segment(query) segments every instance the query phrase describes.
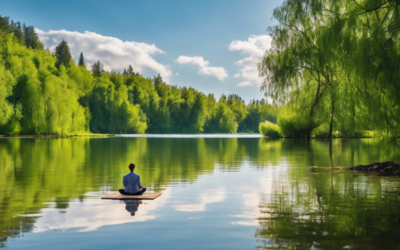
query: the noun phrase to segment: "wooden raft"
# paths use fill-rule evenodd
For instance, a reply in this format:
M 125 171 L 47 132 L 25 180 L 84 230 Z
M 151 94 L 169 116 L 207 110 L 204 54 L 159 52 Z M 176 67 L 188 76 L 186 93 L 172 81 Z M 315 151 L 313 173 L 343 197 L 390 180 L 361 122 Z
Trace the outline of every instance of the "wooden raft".
M 160 193 L 145 193 L 141 195 L 123 195 L 119 193 L 112 193 L 102 197 L 102 199 L 122 200 L 153 200 L 162 194 Z

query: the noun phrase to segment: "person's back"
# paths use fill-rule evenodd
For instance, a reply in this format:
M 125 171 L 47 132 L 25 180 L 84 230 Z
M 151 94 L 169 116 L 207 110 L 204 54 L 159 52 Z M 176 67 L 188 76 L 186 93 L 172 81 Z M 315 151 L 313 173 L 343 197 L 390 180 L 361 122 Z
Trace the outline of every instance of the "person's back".
M 125 192 L 128 193 L 134 194 L 137 193 L 142 186 L 140 180 L 140 176 L 137 174 L 133 172 L 126 174 L 123 178 L 123 184 L 125 188 Z
M 120 189 L 119 192 L 124 195 L 138 195 L 143 194 L 146 190 L 146 188 L 142 186 L 140 179 L 140 176 L 134 173 L 135 165 L 134 163 L 130 163 L 129 168 L 131 172 L 132 173 L 126 174 L 123 178 L 123 184 L 125 188 L 126 189 Z

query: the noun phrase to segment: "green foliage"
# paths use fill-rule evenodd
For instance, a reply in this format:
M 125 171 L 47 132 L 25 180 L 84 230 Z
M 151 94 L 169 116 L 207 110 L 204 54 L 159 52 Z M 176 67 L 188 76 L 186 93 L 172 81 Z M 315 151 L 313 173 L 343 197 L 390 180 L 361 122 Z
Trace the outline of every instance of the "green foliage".
M 252 100 L 246 107 L 246 115 L 243 121 L 239 124 L 238 131 L 243 132 L 251 132 L 258 131 L 259 125 L 262 122 L 267 120 L 277 124 L 277 110 L 276 106 L 269 104 L 263 99 L 260 101 L 256 100 Z
M 139 105 L 134 105 L 128 101 L 128 89 L 124 84 L 117 88 L 111 80 L 112 75 L 107 73 L 103 77 L 95 79 L 95 88 L 93 89 L 89 99 L 89 106 L 91 118 L 90 125 L 91 131 L 98 133 L 107 133 L 111 131 L 114 133 L 145 133 L 147 126 L 146 121 L 146 117 L 142 112 Z
M 272 137 L 281 137 L 281 134 L 280 129 L 278 125 L 273 123 L 269 121 L 265 121 L 261 123 L 260 122 L 259 129 L 260 133 L 265 136 Z
M 23 25 L 23 29 L 24 41 L 27 48 L 38 49 L 43 50 L 43 45 L 40 41 L 36 32 L 35 31 L 33 26 L 26 26 L 24 23 Z
M 233 112 L 225 102 L 220 100 L 216 105 L 212 118 L 213 131 L 217 132 L 228 133 L 235 133 L 237 130 L 238 125 L 235 119 L 236 118 Z
M 105 72 L 103 68 L 103 64 L 99 63 L 101 62 L 99 61 L 95 63 L 94 63 L 91 68 L 91 72 L 94 77 L 101 77 Z
M 7 124 L 8 122 L 11 118 L 14 112 L 14 110 L 13 105 L 9 102 L 7 98 L 12 94 L 12 90 L 16 82 L 12 74 L 7 69 L 6 71 L 4 65 L 0 65 L 0 126 Z
M 281 130 L 281 134 L 286 137 L 307 137 L 309 132 L 308 124 L 307 120 L 303 119 L 303 116 L 300 115 L 296 113 L 293 113 L 287 110 L 280 110 L 279 116 L 278 119 L 278 124 Z
M 68 43 L 64 40 L 63 40 L 56 46 L 55 50 L 56 62 L 55 66 L 58 68 L 62 65 L 67 68 L 69 68 L 71 64 L 72 57 L 70 51 Z
M 13 34 L 2 37 L 0 41 L 1 49 L 7 51 L 6 56 L 2 57 L 0 65 L 1 75 L 0 73 L 1 81 L 0 86 L 5 86 L 5 90 L 1 91 L 2 95 L 0 101 L 1 102 L 2 122 L 0 129 L 0 133 L 5 134 L 67 134 L 83 132 L 85 128 L 85 121 L 84 108 L 78 104 L 78 97 L 76 93 L 76 83 L 70 79 L 63 65 L 57 71 L 54 58 L 45 51 L 33 49 L 29 49 L 25 46 L 20 44 Z
M 337 1 L 331 0 L 286 0 L 282 5 L 274 10 L 274 17 L 279 21 L 278 25 L 268 28 L 273 39 L 272 48 L 266 52 L 259 65 L 259 71 L 266 78 L 262 88 L 273 100 L 276 104 L 282 107 L 289 105 L 299 106 L 308 112 L 303 112 L 302 117 L 286 113 L 282 120 L 287 128 L 290 122 L 294 130 L 297 123 L 301 123 L 300 127 L 306 127 L 307 137 L 313 134 L 331 137 L 334 131 L 343 136 L 354 136 L 368 130 L 380 131 L 387 136 L 394 136 L 400 134 L 400 109 L 398 109 L 400 88 L 397 82 L 400 70 L 400 56 L 398 38 L 400 30 L 400 15 L 398 15 L 399 3 L 395 1 L 363 0 L 357 2 L 346 0 Z M 311 132 L 323 123 L 324 127 Z M 297 112 L 301 109 L 295 108 L 291 112 Z
M 6 35 L 12 32 L 12 27 L 9 20 L 9 17 L 4 16 L 3 18 L 0 14 L 0 29 L 2 32 L 2 33 Z
M 82 51 L 81 53 L 78 61 L 78 66 L 82 67 L 86 67 L 86 65 L 83 55 Z
M 153 78 L 145 78 L 133 70 L 131 65 L 121 73 L 117 72 L 106 72 L 99 60 L 88 71 L 82 52 L 77 66 L 72 59 L 68 44 L 65 39 L 56 46 L 54 56 L 48 51 L 38 50 L 36 44 L 40 43 L 32 26 L 23 26 L 24 43 L 21 42 L 20 25 L 0 16 L 0 92 L 0 134 L 16 135 L 21 134 L 73 134 L 89 132 L 103 133 L 236 133 L 238 129 L 242 132 L 257 132 L 259 123 L 265 120 L 276 121 L 276 107 L 269 104 L 264 100 L 259 101 L 253 100 L 248 106 L 238 95 L 222 96 L 217 103 L 212 93 L 207 96 L 192 88 L 173 86 L 166 84 L 160 75 Z

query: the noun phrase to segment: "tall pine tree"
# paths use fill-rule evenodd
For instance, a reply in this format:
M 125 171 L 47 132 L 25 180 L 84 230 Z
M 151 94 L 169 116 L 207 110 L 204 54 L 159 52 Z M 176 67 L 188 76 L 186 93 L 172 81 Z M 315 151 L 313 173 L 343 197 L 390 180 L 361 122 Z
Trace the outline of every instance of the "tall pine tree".
M 56 58 L 57 58 L 56 65 L 57 69 L 60 65 L 66 66 L 64 67 L 69 67 L 71 62 L 72 58 L 69 47 L 68 43 L 64 40 L 63 40 L 56 46 L 55 51 Z
M 23 32 L 25 44 L 27 48 L 39 49 L 43 50 L 43 45 L 40 41 L 36 32 L 35 31 L 33 26 L 26 26 L 24 23 L 23 26 Z
M 105 71 L 104 72 L 103 66 L 100 62 L 99 60 L 98 62 L 93 64 L 91 68 L 92 68 L 91 72 L 94 77 L 101 77 Z
M 17 37 L 21 44 L 24 44 L 24 38 L 21 26 L 21 23 L 19 22 L 18 21 L 13 29 L 13 32 L 16 37 Z
M 156 87 L 161 84 L 163 84 L 163 81 L 161 76 L 160 75 L 159 73 L 158 76 L 153 78 L 153 83 L 155 87 Z
M 78 63 L 78 66 L 82 67 L 81 66 L 87 67 L 86 66 L 86 65 L 83 55 L 83 53 L 81 52 Z

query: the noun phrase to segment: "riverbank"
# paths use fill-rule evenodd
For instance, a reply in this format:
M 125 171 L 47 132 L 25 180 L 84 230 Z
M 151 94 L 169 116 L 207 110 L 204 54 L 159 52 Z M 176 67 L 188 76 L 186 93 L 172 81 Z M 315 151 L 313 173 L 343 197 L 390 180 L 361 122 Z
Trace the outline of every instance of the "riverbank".
M 228 138 L 232 135 L 245 136 L 249 135 L 254 136 L 258 136 L 270 139 L 285 139 L 283 138 L 290 139 L 362 139 L 375 138 L 372 136 L 348 137 L 343 136 L 341 137 L 312 137 L 308 138 L 304 137 L 279 137 L 265 136 L 261 134 L 257 133 L 209 133 L 203 134 L 205 133 L 195 134 L 100 134 L 91 133 L 87 134 L 67 135 L 16 135 L 10 136 L 4 135 L 0 135 L 0 139 L 3 138 L 61 138 L 65 138 L 88 137 L 113 137 L 117 136 L 130 137 L 175 137 L 173 136 L 183 137 L 187 136 L 194 137 L 213 137 L 216 135 L 226 135 Z
M 287 137 L 283 136 L 277 137 L 267 136 L 261 135 L 266 138 L 277 139 L 285 139 L 283 138 L 292 139 L 361 139 L 376 138 L 372 136 L 351 136 L 347 137 L 345 136 L 327 137 L 319 137 L 313 136 L 308 138 L 306 137 Z
M 400 164 L 397 163 L 392 161 L 387 161 L 385 162 L 376 162 L 366 165 L 360 165 L 353 167 L 347 169 L 349 170 L 363 172 L 377 174 L 387 176 L 399 176 L 400 174 Z
M 117 134 L 99 134 L 89 133 L 87 134 L 69 135 L 16 135 L 10 136 L 4 135 L 0 135 L 0 139 L 3 138 L 49 138 L 53 139 L 62 138 L 67 138 L 86 137 L 112 137 L 116 135 Z

